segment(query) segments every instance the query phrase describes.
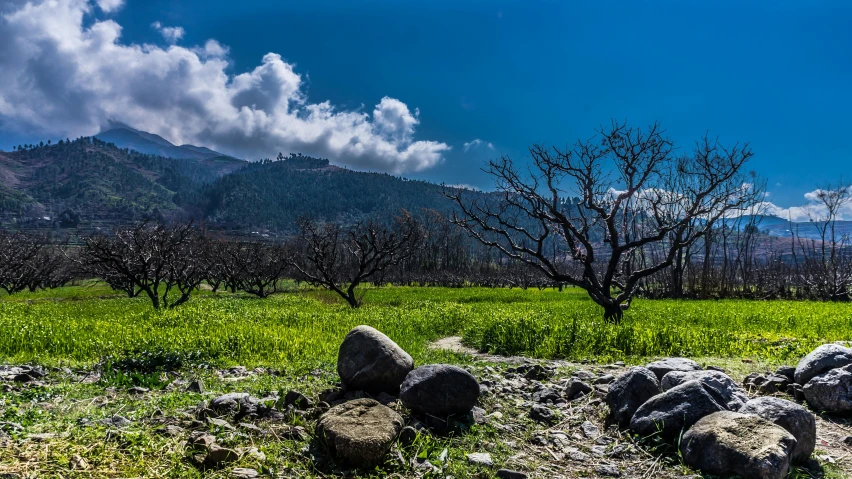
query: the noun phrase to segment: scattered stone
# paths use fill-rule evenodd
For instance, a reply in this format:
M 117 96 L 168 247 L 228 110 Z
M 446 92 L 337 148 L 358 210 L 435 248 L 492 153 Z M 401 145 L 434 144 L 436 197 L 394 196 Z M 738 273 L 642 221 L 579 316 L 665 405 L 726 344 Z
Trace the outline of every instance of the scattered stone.
M 598 378 L 593 381 L 593 384 L 597 385 L 608 384 L 612 383 L 616 378 L 612 375 L 608 374 Z
M 722 411 L 704 417 L 683 435 L 680 447 L 685 464 L 696 468 L 707 474 L 726 475 L 739 475 L 746 478 L 779 479 L 786 477 L 790 466 L 790 457 L 796 445 L 796 439 L 784 429 L 760 417 L 728 411 Z
M 775 373 L 777 375 L 783 376 L 787 378 L 791 383 L 795 381 L 795 372 L 796 368 L 792 366 L 784 365 L 778 367 Z
M 215 397 L 208 405 L 209 409 L 219 416 L 233 414 L 240 417 L 256 413 L 259 404 L 258 400 L 247 393 L 231 393 Z
M 540 381 L 550 378 L 554 375 L 554 371 L 539 364 L 522 364 L 509 371 L 511 372 L 519 374 L 526 379 Z
M 144 394 L 150 391 L 148 388 L 136 386 L 137 387 L 132 387 L 127 390 L 128 394 L 139 395 Z
M 808 460 L 814 451 L 816 442 L 816 422 L 813 414 L 798 404 L 777 397 L 761 397 L 749 400 L 739 412 L 745 414 L 755 414 L 783 428 L 793 435 L 797 441 L 791 455 L 792 463 L 802 463 Z
M 470 412 L 472 421 L 476 424 L 484 424 L 488 422 L 487 416 L 485 410 L 479 407 L 474 407 Z
M 477 402 L 479 395 L 479 385 L 476 379 L 467 371 L 456 366 L 441 364 L 433 364 L 419 367 L 410 372 L 406 377 L 400 388 L 400 399 L 407 408 L 438 418 L 445 418 L 451 415 L 464 414 L 470 411 Z
M 562 396 L 555 390 L 550 388 L 545 388 L 538 391 L 533 394 L 533 401 L 539 403 L 547 403 L 549 400 L 552 404 L 562 400 Z
M 702 367 L 692 360 L 685 358 L 673 357 L 671 358 L 667 358 L 649 363 L 646 367 L 654 373 L 660 382 L 667 373 L 674 371 L 695 371 L 702 370 Z
M 494 465 L 492 458 L 490 453 L 471 453 L 466 456 L 469 464 L 476 466 L 489 467 L 493 467 Z
M 621 472 L 617 466 L 611 465 L 601 464 L 596 467 L 595 470 L 597 473 L 605 476 L 616 477 L 621 477 Z
M 155 433 L 166 436 L 175 437 L 180 436 L 186 431 L 182 427 L 174 425 L 168 425 L 155 429 Z
M 499 469 L 496 474 L 498 478 L 503 479 L 527 479 L 528 475 L 522 472 L 505 469 Z
M 794 398 L 797 402 L 804 402 L 805 398 L 803 388 L 803 386 L 797 383 L 792 383 L 787 386 L 786 393 Z
M 592 439 L 597 439 L 601 434 L 600 429 L 595 425 L 589 421 L 585 421 L 580 426 L 583 433 L 587 438 Z
M 216 443 L 217 438 L 213 435 L 202 431 L 194 431 L 189 437 L 187 441 L 187 447 L 192 450 L 199 451 L 208 451 L 212 445 Z
M 28 435 L 28 439 L 32 440 L 36 442 L 45 442 L 58 436 L 54 433 L 36 433 Z
M 346 336 L 339 349 L 337 370 L 341 380 L 347 389 L 354 390 L 360 390 L 377 393 L 382 391 L 395 394 L 399 391 L 400 386 L 413 367 L 412 357 L 388 337 L 374 328 L 362 325 L 351 330 Z
M 545 423 L 552 423 L 555 418 L 555 412 L 547 407 L 539 404 L 534 404 L 531 408 L 529 415 L 530 419 L 538 422 Z
M 122 428 L 128 426 L 133 423 L 128 419 L 124 417 L 119 415 L 109 417 L 105 418 L 98 421 L 98 423 L 105 425 L 109 427 Z
M 585 395 L 591 392 L 592 388 L 586 383 L 580 380 L 573 378 L 568 380 L 565 386 L 565 391 L 564 396 L 569 400 L 573 400 L 581 395 Z
M 260 475 L 257 470 L 250 468 L 234 468 L 231 472 L 231 477 L 235 479 L 252 479 L 256 478 Z
M 418 432 L 414 427 L 410 426 L 405 426 L 401 431 L 398 437 L 399 442 L 404 446 L 409 446 L 415 442 Z
M 569 451 L 568 454 L 569 459 L 576 462 L 585 462 L 589 461 L 590 457 L 589 455 L 585 453 L 575 449 L 576 450 Z
M 186 392 L 189 392 L 203 394 L 205 391 L 203 380 L 197 379 L 190 382 L 186 387 Z
M 843 367 L 834 369 L 812 378 L 803 386 L 803 392 L 808 404 L 818 410 L 834 413 L 852 412 L 852 364 Z
M 74 470 L 89 470 L 90 466 L 86 459 L 79 455 L 77 454 L 71 456 L 69 463 L 70 468 Z
M 218 418 L 207 418 L 207 423 L 216 427 L 231 431 L 235 430 L 235 427 L 226 421 Z
M 852 364 L 852 349 L 847 348 L 837 344 L 825 344 L 816 348 L 799 362 L 795 370 L 794 376 L 795 382 L 800 384 L 805 385 L 813 378 L 830 370 Z
M 381 461 L 402 428 L 403 420 L 396 412 L 372 399 L 359 399 L 333 407 L 321 417 L 317 425 L 317 435 L 325 441 L 331 453 L 339 460 L 357 466 L 367 466 L 376 464 Z
M 218 466 L 224 464 L 231 463 L 239 460 L 239 454 L 234 450 L 220 446 L 217 444 L 212 444 L 208 449 L 208 453 L 204 460 L 204 464 L 211 466 Z
M 296 391 L 291 391 L 287 392 L 284 398 L 283 403 L 284 407 L 290 406 L 294 406 L 298 410 L 305 410 L 309 409 L 313 405 L 311 400 L 302 394 Z
M 647 437 L 659 433 L 663 440 L 671 442 L 680 436 L 681 432 L 687 430 L 701 418 L 715 412 L 727 410 L 725 403 L 714 390 L 698 381 L 688 381 L 652 398 L 638 408 L 630 422 L 630 428 L 640 436 Z
M 706 386 L 714 390 L 724 399 L 727 409 L 735 411 L 739 410 L 749 399 L 747 393 L 736 384 L 736 382 L 724 373 L 712 370 L 702 370 L 698 371 L 674 371 L 666 374 L 661 381 L 661 387 L 665 391 L 691 380 L 696 380 L 702 383 Z
M 852 446 L 852 436 L 847 436 L 843 439 L 843 443 L 847 445 L 848 446 Z
M 662 392 L 659 382 L 655 374 L 647 368 L 639 367 L 633 367 L 611 384 L 605 400 L 610 410 L 609 421 L 624 427 L 628 426 L 634 414 L 639 407 L 651 398 Z
M 762 382 L 758 387 L 758 391 L 764 394 L 773 394 L 786 391 L 787 387 L 791 383 L 790 379 L 785 376 L 776 374 L 770 374 L 765 376 Z

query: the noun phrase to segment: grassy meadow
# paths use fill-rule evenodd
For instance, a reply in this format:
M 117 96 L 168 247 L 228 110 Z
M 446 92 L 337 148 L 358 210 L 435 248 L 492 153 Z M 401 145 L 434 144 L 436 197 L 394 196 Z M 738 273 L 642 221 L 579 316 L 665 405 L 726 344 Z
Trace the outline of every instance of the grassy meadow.
M 852 329 L 852 305 L 814 302 L 721 300 L 711 301 L 636 300 L 619 326 L 602 321 L 600 310 L 581 290 L 464 289 L 397 287 L 367 289 L 362 308 L 353 310 L 329 292 L 302 288 L 263 299 L 238 294 L 201 292 L 186 304 L 172 310 L 154 311 L 146 298 L 125 298 L 98 284 L 0 297 L 0 360 L 11 363 L 32 361 L 49 365 L 86 366 L 105 359 L 120 360 L 145 357 L 183 363 L 284 367 L 304 370 L 334 361 L 339 343 L 350 328 L 366 323 L 388 334 L 419 361 L 436 360 L 442 354 L 426 348 L 430 342 L 445 336 L 460 335 L 468 346 L 495 353 L 550 358 L 640 361 L 653 356 L 680 355 L 695 357 L 750 358 L 773 362 L 794 362 L 817 345 L 827 341 L 848 340 Z

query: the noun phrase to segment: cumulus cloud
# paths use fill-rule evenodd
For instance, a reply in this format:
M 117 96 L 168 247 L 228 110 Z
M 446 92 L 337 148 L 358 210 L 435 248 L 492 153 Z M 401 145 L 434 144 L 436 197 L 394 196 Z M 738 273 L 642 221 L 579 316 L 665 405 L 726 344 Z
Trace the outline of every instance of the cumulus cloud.
M 789 219 L 795 222 L 817 221 L 821 221 L 826 219 L 828 215 L 828 210 L 822 198 L 826 191 L 822 189 L 817 189 L 804 194 L 805 204 L 784 208 L 767 201 L 761 204 L 760 208 L 768 215 L 776 216 L 785 219 Z M 837 220 L 852 220 L 852 191 L 848 191 L 843 194 L 843 198 L 839 203 Z
M 302 75 L 277 53 L 266 53 L 259 65 L 246 72 L 231 75 L 227 48 L 212 39 L 203 46 L 185 47 L 125 43 L 120 40 L 122 27 L 112 19 L 97 19 L 93 0 L 39 0 L 15 3 L 0 16 L 0 119 L 0 128 L 18 127 L 51 135 L 74 136 L 95 134 L 111 118 L 165 137 L 174 142 L 201 144 L 232 155 L 252 159 L 275 156 L 278 152 L 298 152 L 331 158 L 334 162 L 354 167 L 397 173 L 423 170 L 438 164 L 450 147 L 443 142 L 414 140 L 421 113 L 397 99 L 385 97 L 372 109 L 342 110 L 327 102 L 311 102 L 306 93 Z M 97 0 L 97 6 L 105 12 L 114 11 L 123 2 L 115 0 Z
M 125 0 L 97 0 L 97 4 L 101 10 L 107 13 L 110 13 L 119 9 L 123 6 Z
M 464 152 L 467 152 L 481 148 L 486 148 L 490 150 L 494 150 L 495 148 L 493 144 L 477 138 L 469 142 L 465 142 L 463 145 Z
M 152 23 L 151 27 L 160 33 L 167 42 L 174 44 L 184 36 L 185 32 L 183 28 L 179 26 L 177 27 L 166 27 L 162 25 L 160 21 L 155 21 L 157 22 Z

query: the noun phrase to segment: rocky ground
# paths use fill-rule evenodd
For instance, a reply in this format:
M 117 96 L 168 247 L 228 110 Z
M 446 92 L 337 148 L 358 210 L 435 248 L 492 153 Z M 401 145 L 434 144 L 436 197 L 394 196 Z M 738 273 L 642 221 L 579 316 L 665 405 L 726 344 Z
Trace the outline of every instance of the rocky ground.
M 622 363 L 606 364 L 543 361 L 482 355 L 463 347 L 456 338 L 446 338 L 433 346 L 456 351 L 462 366 L 480 382 L 483 394 L 472 414 L 440 427 L 410 413 L 395 397 L 385 394 L 346 393 L 337 388 L 339 379 L 332 366 L 301 374 L 261 368 L 196 369 L 148 376 L 104 374 L 97 371 L 40 368 L 31 366 L 0 366 L 0 478 L 56 477 L 399 477 L 494 477 L 577 478 L 581 477 L 664 478 L 702 477 L 682 463 L 674 448 L 661 443 L 639 442 L 629 432 L 605 425 L 609 410 L 604 401 L 609 385 L 629 367 Z M 383 460 L 366 470 L 338 465 L 317 433 L 317 419 L 332 406 L 361 397 L 375 399 L 397 413 L 404 428 Z M 852 477 L 852 420 L 817 414 L 817 443 L 813 461 L 794 470 L 793 477 Z M 702 359 L 701 365 L 719 367 L 740 382 L 751 372 L 764 372 L 761 364 Z M 789 398 L 784 391 L 772 394 Z

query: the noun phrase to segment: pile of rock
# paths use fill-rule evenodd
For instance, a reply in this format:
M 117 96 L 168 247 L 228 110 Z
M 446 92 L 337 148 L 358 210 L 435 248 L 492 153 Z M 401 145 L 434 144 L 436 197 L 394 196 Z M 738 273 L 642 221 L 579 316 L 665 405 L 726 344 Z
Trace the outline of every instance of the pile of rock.
M 795 383 L 801 386 L 802 395 L 810 406 L 818 410 L 833 413 L 845 413 L 852 412 L 852 349 L 836 344 L 826 344 L 817 348 L 802 359 L 796 367 L 794 375 Z
M 806 461 L 813 452 L 816 438 L 816 425 L 814 416 L 800 405 L 775 396 L 749 400 L 747 392 L 722 371 L 704 369 L 692 360 L 681 358 L 669 358 L 641 367 L 634 367 L 611 384 L 605 400 L 610 410 L 609 421 L 630 429 L 642 437 L 656 436 L 672 444 L 680 438 L 680 447 L 685 463 L 710 474 L 735 474 L 747 478 L 781 478 L 786 476 L 792 463 Z
M 340 346 L 337 369 L 344 389 L 324 393 L 320 398 L 331 406 L 319 419 L 317 431 L 337 460 L 347 464 L 364 467 L 376 464 L 384 458 L 398 435 L 417 436 L 417 428 L 411 426 L 403 428 L 406 422 L 401 415 L 387 406 L 398 401 L 413 414 L 412 421 L 418 427 L 426 426 L 438 430 L 448 430 L 455 419 L 471 415 L 480 395 L 480 385 L 470 373 L 460 367 L 444 364 L 432 364 L 414 368 L 412 357 L 384 334 L 369 326 L 358 326 L 349 332 Z

